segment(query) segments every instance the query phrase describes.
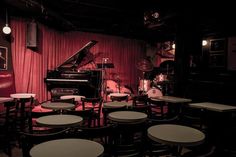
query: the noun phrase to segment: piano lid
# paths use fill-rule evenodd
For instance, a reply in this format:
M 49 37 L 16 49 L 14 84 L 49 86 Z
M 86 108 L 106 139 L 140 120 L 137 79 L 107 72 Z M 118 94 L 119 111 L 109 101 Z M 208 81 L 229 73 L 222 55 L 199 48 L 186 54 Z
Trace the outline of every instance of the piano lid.
M 67 60 L 55 68 L 59 70 L 64 69 L 70 69 L 72 71 L 76 68 L 78 68 L 87 64 L 91 62 L 92 60 L 93 62 L 93 58 L 94 58 L 92 53 L 88 51 L 90 50 L 90 48 L 94 46 L 97 42 L 98 41 L 92 40 L 91 40 L 78 51 L 67 59 Z

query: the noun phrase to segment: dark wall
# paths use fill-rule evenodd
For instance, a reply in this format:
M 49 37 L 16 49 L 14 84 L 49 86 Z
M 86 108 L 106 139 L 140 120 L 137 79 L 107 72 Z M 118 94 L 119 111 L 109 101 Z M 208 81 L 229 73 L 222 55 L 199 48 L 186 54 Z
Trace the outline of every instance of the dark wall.
M 5 51 L 3 52 L 7 54 L 3 56 L 7 59 L 6 60 L 7 65 L 5 70 L 5 68 L 0 70 L 0 96 L 8 96 L 13 93 L 15 93 L 14 75 L 13 70 L 12 61 L 11 46 L 11 42 L 12 38 L 11 35 L 5 35 L 2 31 L 2 29 L 5 24 L 4 20 L 0 16 L 0 50 Z M 3 62 L 3 60 L 0 61 Z
M 12 69 L 12 61 L 11 50 L 11 46 L 10 46 L 12 38 L 10 33 L 10 35 L 7 35 L 2 32 L 2 28 L 4 27 L 5 23 L 3 19 L 2 18 L 1 16 L 0 18 L 0 29 L 1 27 L 0 32 L 0 46 L 2 47 L 6 47 L 7 49 L 7 69 L 5 70 L 10 71 L 12 71 L 13 67 Z
M 196 62 L 197 66 L 190 68 L 189 72 L 187 77 L 188 77 L 186 84 L 186 96 L 190 97 L 196 101 L 210 101 L 214 102 L 227 104 L 236 105 L 236 95 L 235 91 L 236 87 L 236 70 L 230 70 L 227 65 L 229 60 L 228 55 L 228 36 L 213 36 L 211 37 L 207 37 L 208 45 L 206 45 L 198 55 L 200 59 Z M 214 43 L 218 41 L 220 43 Z M 216 44 L 215 46 L 212 44 Z
M 198 21 L 192 20 L 191 15 L 183 14 L 184 15 L 179 17 L 178 21 L 176 37 L 176 41 L 175 62 L 176 62 L 174 78 L 175 82 L 174 91 L 174 95 L 179 96 L 184 96 L 192 99 L 196 102 L 204 101 L 208 101 L 227 104 L 236 105 L 236 91 L 235 93 L 236 85 L 236 70 L 229 70 L 227 63 L 230 58 L 227 58 L 228 54 L 228 42 L 229 34 L 211 32 L 211 35 L 207 35 L 201 32 L 199 28 Z M 202 39 L 208 39 L 208 44 L 206 47 L 202 47 Z

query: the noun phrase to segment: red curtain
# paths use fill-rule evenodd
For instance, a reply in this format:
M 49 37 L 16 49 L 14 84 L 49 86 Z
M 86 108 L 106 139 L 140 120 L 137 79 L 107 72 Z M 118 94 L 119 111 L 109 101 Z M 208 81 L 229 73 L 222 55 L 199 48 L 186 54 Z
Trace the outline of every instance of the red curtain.
M 140 75 L 140 71 L 136 68 L 137 62 L 145 56 L 145 43 L 144 41 L 100 34 L 81 32 L 59 32 L 42 25 L 38 24 L 39 35 L 38 50 L 34 52 L 26 47 L 26 21 L 23 19 L 13 19 L 11 22 L 13 40 L 11 45 L 12 47 L 12 54 L 13 66 L 15 77 L 16 92 L 28 92 L 35 93 L 37 98 L 41 101 L 48 100 L 50 96 L 46 89 L 46 85 L 44 81 L 48 70 L 52 70 L 59 65 L 76 52 L 90 40 L 95 40 L 99 42 L 92 48 L 90 50 L 95 56 L 95 63 L 101 63 L 103 58 L 109 58 L 109 62 L 114 63 L 115 68 L 106 69 L 106 78 L 113 79 L 114 74 L 119 77 L 121 81 L 121 85 L 127 85 L 136 90 L 138 83 L 138 79 Z

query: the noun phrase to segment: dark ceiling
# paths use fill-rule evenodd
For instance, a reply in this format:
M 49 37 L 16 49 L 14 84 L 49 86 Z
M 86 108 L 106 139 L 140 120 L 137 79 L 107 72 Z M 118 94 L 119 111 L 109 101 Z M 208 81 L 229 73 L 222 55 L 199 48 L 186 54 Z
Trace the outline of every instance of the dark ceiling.
M 81 31 L 102 33 L 147 40 L 166 40 L 175 38 L 176 31 L 180 25 L 188 25 L 189 21 L 194 25 L 189 25 L 191 27 L 197 27 L 203 35 L 208 35 L 218 33 L 227 35 L 231 34 L 235 34 L 235 30 L 236 26 L 232 19 L 236 19 L 233 10 L 229 9 L 230 4 L 224 5 L 221 3 L 217 4 L 217 2 L 204 4 L 202 0 L 188 2 L 188 4 L 182 2 L 179 4 L 170 0 L 139 0 L 135 1 L 123 0 L 4 0 L 0 2 L 4 8 L 8 8 L 8 12 L 9 16 L 22 16 L 44 24 L 61 31 Z M 159 11 L 159 18 L 152 21 L 148 24 L 144 25 L 144 14 L 150 11 Z M 4 9 L 1 9 L 1 14 L 4 15 Z

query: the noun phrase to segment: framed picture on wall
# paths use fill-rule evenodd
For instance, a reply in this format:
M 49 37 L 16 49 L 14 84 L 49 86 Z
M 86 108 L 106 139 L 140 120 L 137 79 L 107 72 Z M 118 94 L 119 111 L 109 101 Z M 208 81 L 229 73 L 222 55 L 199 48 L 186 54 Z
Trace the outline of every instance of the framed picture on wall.
M 8 60 L 8 51 L 7 47 L 0 46 L 0 70 L 7 70 Z
M 226 66 L 226 56 L 223 54 L 212 54 L 214 55 L 210 55 L 209 60 L 210 67 L 213 67 L 218 68 L 216 67 L 220 68 L 221 67 L 222 68 Z
M 223 39 L 214 39 L 210 40 L 210 51 L 209 49 L 210 53 L 219 53 L 217 52 L 223 53 L 225 50 L 225 46 L 226 42 L 225 44 L 225 39 L 221 38 Z

